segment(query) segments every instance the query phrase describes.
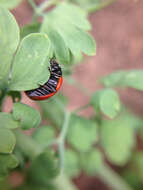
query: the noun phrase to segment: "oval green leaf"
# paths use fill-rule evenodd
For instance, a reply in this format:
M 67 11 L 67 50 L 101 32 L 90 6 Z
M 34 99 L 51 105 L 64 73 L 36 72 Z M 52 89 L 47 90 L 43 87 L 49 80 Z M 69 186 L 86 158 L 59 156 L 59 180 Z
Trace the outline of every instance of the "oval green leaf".
M 39 85 L 43 84 L 47 81 L 50 74 L 48 69 L 49 63 L 48 55 L 49 55 L 50 48 L 50 44 L 47 34 L 34 33 L 27 36 L 23 39 L 17 52 L 14 61 L 11 76 L 11 80 L 9 84 L 9 89 L 12 90 L 21 91 L 33 89 L 39 87 Z
M 6 175 L 8 175 L 9 170 L 14 168 L 17 167 L 18 163 L 18 161 L 16 157 L 14 155 L 10 154 L 0 154 L 0 178 L 6 177 Z
M 39 111 L 38 111 L 27 105 L 20 103 L 15 103 L 14 105 L 12 114 L 14 119 L 20 122 L 21 128 L 24 129 L 28 129 L 38 127 L 41 121 L 41 117 Z
M 6 129 L 1 129 L 0 127 L 0 153 L 12 153 L 13 150 L 16 143 L 16 139 L 14 135 L 10 130 Z
M 42 146 L 47 146 L 54 140 L 55 134 L 54 128 L 50 126 L 41 126 L 37 129 L 36 129 L 32 135 L 32 136 L 34 139 L 35 140 Z
M 113 164 L 122 165 L 126 164 L 130 157 L 132 152 L 132 150 L 135 144 L 135 132 L 134 128 L 136 124 L 138 125 L 138 123 L 130 121 L 130 117 L 124 113 L 124 114 L 114 120 L 108 120 L 104 121 L 102 126 L 101 129 L 101 142 L 107 156 L 107 157 Z
M 120 109 L 120 100 L 118 94 L 112 89 L 102 89 L 104 90 L 100 90 L 93 94 L 93 96 L 91 98 L 91 103 L 95 109 L 95 111 L 99 111 L 99 110 L 101 111 L 107 116 L 111 118 L 113 118 L 119 113 Z
M 70 119 L 70 124 L 67 136 L 67 139 L 71 145 L 79 151 L 84 152 L 88 151 L 97 140 L 97 127 L 96 123 L 90 120 L 86 119 L 85 118 L 74 115 L 72 115 Z
M 105 89 L 101 95 L 99 104 L 100 106 L 100 108 L 103 113 L 111 118 L 113 118 L 119 113 L 120 109 L 120 102 L 118 94 L 113 90 L 111 89 L 106 89 L 106 91 Z
M 67 150 L 65 153 L 64 158 L 65 163 L 64 166 L 64 170 L 66 175 L 73 178 L 74 177 L 78 177 L 80 173 L 81 172 L 80 167 L 79 161 L 78 154 L 75 154 L 77 153 L 71 150 Z
M 115 72 L 103 78 L 102 81 L 103 84 L 108 87 L 129 87 L 134 88 L 139 90 L 143 90 L 143 71 L 141 70 L 133 70 L 131 71 L 121 71 Z
M 77 6 L 73 5 L 69 3 L 62 3 L 45 16 L 41 29 L 42 32 L 46 32 L 48 34 L 52 44 L 53 44 L 53 52 L 57 55 L 59 60 L 63 60 L 65 62 L 63 63 L 68 63 L 70 61 L 69 58 L 70 52 L 77 60 L 82 57 L 81 56 L 81 52 L 83 52 L 88 55 L 94 55 L 96 51 L 96 45 L 94 39 L 86 32 L 90 29 L 90 25 L 85 12 Z M 61 49 L 57 48 L 61 45 Z M 67 47 L 69 52 L 68 54 L 67 52 Z M 56 40 L 56 44 L 54 43 Z M 62 48 L 62 44 L 64 45 Z M 56 32 L 51 32 L 54 31 Z
M 19 126 L 19 122 L 14 120 L 12 116 L 12 114 L 7 113 L 3 112 L 0 112 L 0 129 L 7 129 L 5 128 L 10 129 L 14 129 L 18 127 Z
M 30 182 L 35 182 L 39 184 L 46 184 L 58 175 L 59 171 L 58 166 L 58 162 L 56 158 L 53 153 L 46 150 L 46 151 L 37 156 L 32 162 L 28 171 L 28 177 L 30 180 Z
M 12 59 L 13 55 L 15 52 L 17 48 L 19 41 L 19 28 L 14 17 L 13 16 L 8 10 L 0 6 L 0 88 L 6 88 L 8 81 L 9 72 Z
M 80 159 L 82 167 L 87 174 L 87 175 L 91 175 L 95 176 L 96 173 L 100 170 L 101 170 L 104 164 L 104 159 L 102 154 L 99 150 L 93 149 L 87 154 L 81 154 L 81 161 Z

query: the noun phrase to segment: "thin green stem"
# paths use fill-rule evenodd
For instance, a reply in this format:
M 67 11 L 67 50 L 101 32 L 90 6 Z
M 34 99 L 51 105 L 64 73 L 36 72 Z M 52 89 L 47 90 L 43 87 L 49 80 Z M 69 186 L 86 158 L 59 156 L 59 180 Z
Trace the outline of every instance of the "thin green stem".
M 72 183 L 71 182 L 67 177 L 68 176 L 66 176 L 62 173 L 61 173 L 54 182 L 55 182 L 57 190 L 78 190 L 76 186 Z
M 91 106 L 89 102 L 88 104 L 86 104 L 82 106 L 81 106 L 73 111 L 75 113 L 77 113 L 85 109 L 86 109 Z
M 115 190 L 133 190 L 120 176 L 108 166 L 106 165 L 104 165 L 103 168 L 100 169 L 97 174 L 98 174 L 98 175 L 107 185 Z
M 117 0 L 105 0 L 103 3 L 99 3 L 99 5 L 96 4 L 92 6 L 87 8 L 88 13 L 92 13 L 93 12 L 98 11 L 108 6 Z
M 39 13 L 43 13 L 45 10 L 53 5 L 57 5 L 59 2 L 59 0 L 45 0 L 44 2 L 39 5 L 38 10 Z
M 64 159 L 65 145 L 65 141 L 68 128 L 69 124 L 70 113 L 69 112 L 65 112 L 65 117 L 64 121 L 60 135 L 58 139 L 58 143 L 59 157 L 59 164 L 61 171 L 61 173 L 63 173 L 64 167 Z
M 44 16 L 44 12 L 45 10 L 53 5 L 57 5 L 59 2 L 60 4 L 59 0 L 46 0 L 38 6 L 35 4 L 34 0 L 28 0 L 29 2 L 29 3 L 33 9 L 34 10 L 34 14 L 32 20 L 33 22 L 36 21 L 39 16 Z
M 35 0 L 28 0 L 29 2 L 29 3 L 35 12 L 37 12 L 37 7 L 34 1 Z

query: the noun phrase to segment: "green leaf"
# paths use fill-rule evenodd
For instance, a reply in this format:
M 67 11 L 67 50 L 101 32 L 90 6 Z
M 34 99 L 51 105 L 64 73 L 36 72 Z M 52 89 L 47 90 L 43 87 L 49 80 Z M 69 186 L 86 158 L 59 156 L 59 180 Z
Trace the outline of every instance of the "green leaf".
M 70 59 L 69 58 L 70 52 L 76 59 L 80 57 L 81 57 L 81 52 L 83 52 L 88 55 L 94 55 L 96 51 L 96 47 L 94 39 L 86 32 L 91 28 L 85 12 L 77 6 L 74 5 L 69 3 L 62 3 L 45 16 L 41 29 L 41 31 L 47 33 L 51 41 L 53 49 L 54 54 L 56 55 L 59 61 L 63 61 L 63 63 L 69 63 Z M 66 52 L 69 51 L 69 53 Z M 57 48 L 60 47 L 62 48 Z
M 118 95 L 114 90 L 110 89 L 103 89 L 105 90 L 96 91 L 98 92 L 94 93 L 91 99 L 91 103 L 94 107 L 97 112 L 99 109 L 107 116 L 111 118 L 113 118 L 117 115 L 120 110 L 120 101 Z
M 132 163 L 132 168 L 134 172 L 135 172 L 137 177 L 142 181 L 143 177 L 143 152 L 142 151 L 140 152 L 136 152 L 133 156 L 132 161 L 131 159 Z
M 58 30 L 63 39 L 73 55 L 80 56 L 81 52 L 81 51 L 86 54 L 92 56 L 90 55 L 95 55 L 96 50 L 96 46 L 94 41 L 92 37 L 86 32 L 83 30 L 79 28 L 74 27 L 74 25 L 70 25 L 70 27 L 66 27 L 67 24 L 65 22 L 65 26 L 64 23 L 63 24 L 64 28 L 64 31 L 62 27 L 59 27 Z M 76 47 L 75 45 L 76 42 Z
M 8 82 L 8 78 L 10 67 L 12 60 L 13 55 L 15 52 L 17 48 L 19 41 L 19 28 L 14 17 L 13 16 L 8 10 L 2 7 L 0 7 L 0 88 L 6 88 Z
M 133 170 L 127 169 L 129 170 L 124 170 L 122 176 L 123 179 L 134 189 L 141 189 L 142 187 L 142 182 L 141 184 L 142 179 L 140 180 L 138 176 L 138 173 L 134 171 L 134 168 Z
M 130 114 L 126 114 L 124 111 L 119 117 L 113 120 L 105 120 L 101 128 L 101 142 L 104 149 L 107 157 L 113 164 L 122 165 L 126 164 L 130 157 L 132 152 L 132 150 L 135 144 L 135 128 L 138 126 L 139 122 L 136 118 L 132 118 Z
M 16 143 L 16 139 L 14 135 L 10 130 L 6 129 L 4 129 L 0 128 L 0 153 L 12 153 L 12 152 L 14 148 Z
M 32 136 L 34 139 L 35 140 L 42 146 L 47 146 L 54 140 L 55 134 L 54 128 L 53 128 L 50 126 L 40 126 L 40 128 L 36 129 L 32 135 Z
M 14 60 L 13 67 L 11 75 L 11 80 L 9 85 L 9 89 L 12 90 L 19 91 L 24 90 L 22 91 L 33 89 L 38 87 L 43 84 L 47 81 L 50 74 L 48 69 L 49 63 L 48 57 L 50 49 L 50 44 L 47 34 L 34 33 L 27 36 L 23 39 L 17 52 Z
M 79 151 L 84 152 L 85 152 L 92 148 L 91 147 L 97 140 L 97 127 L 96 123 L 90 120 L 78 116 L 73 114 L 70 119 L 70 124 L 67 136 L 67 138 L 69 142 L 75 148 Z
M 65 161 L 64 166 L 65 174 L 68 176 L 73 178 L 74 177 L 78 177 L 81 171 L 80 172 L 79 159 L 77 154 L 75 154 L 77 153 L 71 150 L 67 150 L 65 153 Z
M 35 184 L 41 184 L 45 185 L 49 183 L 49 181 L 56 177 L 58 175 L 59 171 L 58 166 L 58 162 L 53 153 L 49 152 L 50 151 L 45 151 L 35 158 L 32 162 L 28 172 L 28 178 L 31 183 L 33 182 Z
M 14 129 L 18 127 L 19 126 L 19 122 L 14 120 L 12 116 L 13 115 L 5 112 L 0 112 L 0 129 L 7 129 L 5 128 L 10 129 Z
M 12 9 L 19 5 L 22 0 L 0 0 L 0 5 L 1 5 L 6 8 L 11 9 Z
M 30 183 L 23 184 L 19 187 L 12 189 L 13 190 L 57 190 L 54 186 L 54 185 L 50 183 L 45 185 L 34 184 L 29 182 Z
M 48 100 L 44 101 L 38 102 L 41 108 L 43 117 L 48 121 L 49 121 L 54 125 L 60 127 L 62 126 L 64 118 L 64 110 L 67 103 L 67 101 L 65 97 L 61 94 L 60 93 L 58 94 L 47 101 Z
M 0 154 L 0 178 L 2 178 L 8 175 L 8 172 L 9 170 L 14 168 L 17 167 L 18 163 L 18 161 L 16 157 L 14 155 L 10 154 Z
M 134 88 L 139 90 L 143 90 L 143 71 L 141 70 L 132 70 L 130 71 L 121 71 L 115 72 L 103 78 L 102 81 L 103 84 L 108 87 L 129 87 Z
M 70 58 L 70 57 L 69 53 L 68 48 L 65 43 L 63 39 L 59 33 L 53 28 L 52 29 L 52 25 L 51 27 L 49 21 L 46 25 L 47 29 L 48 27 L 48 32 L 45 28 L 45 31 L 48 35 L 49 39 L 50 37 L 52 47 L 52 51 L 54 52 L 56 57 L 60 63 L 64 63 L 69 62 Z
M 84 30 L 90 30 L 91 28 L 91 26 L 88 20 L 87 19 L 87 13 L 82 9 L 78 6 L 75 5 L 71 3 L 67 3 L 63 2 L 63 3 L 56 7 L 51 14 L 55 16 L 57 16 L 57 20 L 61 22 L 63 19 L 63 22 L 74 24 L 75 26 L 80 28 Z M 54 24 L 56 24 L 56 22 L 57 21 L 53 20 Z M 66 18 L 65 16 L 66 14 Z
M 99 150 L 94 150 L 94 149 L 88 153 L 84 154 L 81 155 L 81 163 L 83 168 L 87 174 L 88 175 L 94 175 L 94 177 L 96 173 L 100 170 L 101 170 L 104 164 L 104 160 L 103 156 Z
M 34 23 L 31 24 L 27 25 L 26 25 L 21 28 L 20 33 L 21 38 L 23 38 L 29 34 L 31 33 L 35 33 L 39 32 L 40 28 L 40 23 L 36 23 L 38 22 Z
M 20 121 L 20 122 L 22 129 L 27 129 L 34 128 L 38 127 L 41 121 L 41 117 L 39 111 L 38 111 L 27 105 L 20 103 L 15 103 L 14 105 L 12 114 L 14 119 Z

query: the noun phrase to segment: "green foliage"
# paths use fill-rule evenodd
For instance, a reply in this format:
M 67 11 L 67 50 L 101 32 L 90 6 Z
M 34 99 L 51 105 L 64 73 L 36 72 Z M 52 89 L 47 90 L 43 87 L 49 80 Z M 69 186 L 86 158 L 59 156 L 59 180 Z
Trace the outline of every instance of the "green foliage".
M 8 175 L 8 172 L 9 170 L 14 168 L 17 167 L 18 163 L 18 161 L 16 157 L 14 155 L 10 154 L 0 154 L 0 179 L 1 179 Z
M 55 133 L 54 129 L 50 126 L 40 126 L 40 128 L 36 129 L 33 134 L 32 136 L 36 142 L 37 141 L 41 146 L 45 147 L 43 146 L 49 146 L 47 145 L 51 144 L 55 137 Z
M 13 150 L 16 143 L 16 140 L 14 135 L 11 130 L 7 129 L 4 129 L 0 128 L 0 153 L 12 153 Z
M 8 79 L 10 67 L 12 60 L 13 55 L 15 52 L 19 42 L 19 29 L 15 19 L 11 13 L 6 9 L 2 7 L 0 7 L 0 89 L 6 88 L 8 81 Z
M 6 8 L 11 9 L 12 9 L 19 5 L 22 0 L 0 0 L 0 5 Z
M 101 152 L 100 151 L 95 149 L 96 150 L 92 149 L 89 153 L 88 151 L 88 154 L 82 154 L 81 157 L 81 161 L 82 167 L 88 175 L 94 175 L 92 176 L 96 175 L 96 174 L 100 169 L 101 171 L 104 164 L 103 156 Z
M 19 126 L 19 122 L 14 120 L 12 116 L 13 115 L 5 112 L 0 112 L 0 121 L 1 121 L 0 125 L 0 129 L 14 129 L 18 127 Z
M 75 189 L 66 178 L 59 174 L 64 170 L 64 174 L 70 178 L 75 178 L 79 176 L 82 171 L 89 175 L 93 176 L 105 173 L 103 176 L 105 182 L 114 187 L 114 178 L 119 190 L 126 190 L 130 189 L 115 172 L 107 172 L 106 167 L 106 158 L 112 164 L 123 166 L 128 163 L 128 172 L 123 175 L 130 184 L 136 188 L 139 188 L 143 181 L 142 152 L 138 152 L 133 155 L 133 151 L 136 147 L 136 133 L 142 132 L 141 127 L 143 123 L 142 118 L 125 110 L 121 109 L 120 99 L 116 91 L 109 87 L 131 87 L 139 90 L 143 90 L 143 73 L 141 70 L 121 71 L 113 73 L 108 76 L 103 78 L 102 82 L 107 87 L 96 92 L 91 96 L 89 105 L 96 111 L 89 117 L 82 117 L 76 113 L 87 106 L 81 107 L 71 113 L 66 108 L 67 100 L 62 93 L 56 95 L 50 99 L 40 102 L 39 105 L 41 109 L 43 122 L 40 128 L 41 118 L 40 113 L 32 107 L 21 103 L 21 90 L 24 91 L 37 88 L 45 83 L 49 78 L 50 73 L 48 68 L 50 65 L 50 59 L 53 57 L 58 60 L 60 65 L 63 69 L 63 79 L 66 74 L 73 80 L 71 76 L 73 63 L 79 62 L 82 57 L 82 53 L 93 56 L 96 52 L 96 45 L 94 40 L 89 33 L 91 26 L 87 18 L 88 12 L 96 11 L 109 4 L 114 0 L 73 0 L 69 2 L 63 2 L 56 0 L 45 1 L 39 6 L 35 5 L 33 0 L 29 0 L 34 11 L 33 22 L 24 27 L 20 30 L 13 16 L 5 7 L 12 8 L 19 4 L 21 0 L 0 0 L 0 110 L 0 181 L 8 175 L 10 169 L 16 168 L 19 163 L 17 170 L 26 176 L 21 186 L 12 190 L 40 190 Z M 13 107 L 10 113 L 2 112 L 4 100 L 9 95 L 13 101 Z M 31 136 L 27 136 L 20 130 L 36 128 Z M 137 172 L 136 178 L 134 175 L 129 175 L 129 172 Z M 112 119 L 113 120 L 105 119 L 104 115 Z M 47 12 L 47 8 L 51 8 L 54 4 L 55 6 Z M 37 22 L 41 16 L 41 23 Z M 9 190 L 7 185 L 4 189 Z M 142 138 L 142 133 L 138 135 Z M 62 176 L 63 179 L 58 180 Z M 64 69 L 61 65 L 64 64 Z
M 48 121 L 50 122 L 57 127 L 63 126 L 62 125 L 64 117 L 64 107 L 66 106 L 67 102 L 66 98 L 61 94 L 59 93 L 55 98 L 55 96 L 48 100 L 39 102 L 39 104 L 43 112 L 42 113 L 43 117 Z
M 59 172 L 58 166 L 58 162 L 53 153 L 48 151 L 46 151 L 42 153 L 33 160 L 30 167 L 28 171 L 28 179 L 30 182 L 31 183 L 42 185 L 46 185 L 50 184 L 50 181 L 58 175 L 58 170 Z
M 20 103 L 15 103 L 14 105 L 12 114 L 14 119 L 20 122 L 21 128 L 23 129 L 27 129 L 34 128 L 38 126 L 39 126 L 39 125 L 41 121 L 41 117 L 39 112 L 31 107 L 27 105 Z
M 111 74 L 106 77 L 104 77 L 102 81 L 105 86 L 110 87 L 116 87 L 114 86 L 121 87 L 129 87 L 134 88 L 139 90 L 143 90 L 143 71 L 141 70 L 133 70 L 129 71 L 121 71 L 115 72 Z
M 94 55 L 96 50 L 96 46 L 94 41 L 92 37 L 86 32 L 91 28 L 89 22 L 88 22 L 86 13 L 83 10 L 76 6 L 69 3 L 62 3 L 58 6 L 52 11 L 45 16 L 44 19 L 41 29 L 42 32 L 46 32 L 48 35 L 51 41 L 53 52 L 59 61 L 59 62 L 64 63 L 69 63 L 70 61 L 70 54 L 71 52 L 74 57 L 81 57 L 81 52 L 83 52 L 88 55 Z
M 78 175 L 79 175 L 81 171 L 79 161 L 79 155 L 75 152 L 71 150 L 66 150 L 65 153 L 65 172 L 67 176 L 72 177 L 78 177 Z
M 89 150 L 93 144 L 97 141 L 98 137 L 97 132 L 97 124 L 94 122 L 90 120 L 78 116 L 73 114 L 72 116 L 71 114 L 69 128 L 67 136 L 68 141 L 70 142 L 73 147 L 82 152 L 85 152 Z
M 32 33 L 38 33 L 40 29 L 40 23 L 35 22 L 35 23 L 30 24 L 22 27 L 20 30 L 20 34 L 21 38 L 23 38 L 29 34 Z
M 132 160 L 133 163 L 132 168 L 135 172 L 140 181 L 142 181 L 143 179 L 143 152 L 141 151 L 142 152 L 137 152 L 133 155 Z
M 142 187 L 141 182 L 136 174 L 137 174 L 139 173 L 134 173 L 136 172 L 129 170 L 128 170 L 124 171 L 124 173 L 122 175 L 122 176 L 127 182 L 129 184 L 136 190 L 140 190 Z
M 126 113 L 124 111 L 123 114 L 122 114 L 115 119 L 113 120 L 104 120 L 104 121 L 101 128 L 101 142 L 107 156 L 109 160 L 113 163 L 118 165 L 122 165 L 126 164 L 130 157 L 133 149 L 135 145 L 135 128 L 139 126 L 139 120 L 135 119 L 137 118 L 132 118 L 132 115 L 128 114 L 124 114 Z
M 114 90 L 110 89 L 105 89 L 103 90 L 102 90 L 95 92 L 91 98 L 91 103 L 93 106 L 95 110 L 96 111 L 98 112 L 100 110 L 107 116 L 111 118 L 113 118 L 117 115 L 120 110 L 120 101 L 118 95 Z
M 31 190 L 56 190 L 54 186 L 50 184 L 49 184 L 45 186 L 46 185 L 40 186 L 42 185 L 37 185 L 29 183 L 25 184 L 23 184 L 23 185 L 17 188 L 11 189 L 14 190 L 28 190 L 26 189 Z
M 13 67 L 11 74 L 11 80 L 9 85 L 9 89 L 11 90 L 15 90 L 19 91 L 24 90 L 28 90 L 36 88 L 46 82 L 49 75 L 48 64 L 49 66 L 49 61 L 47 58 L 50 48 L 50 43 L 47 35 L 43 34 L 35 33 L 36 34 L 31 34 L 27 36 L 22 40 L 19 48 L 15 56 Z M 33 72 L 34 70 L 34 74 L 33 76 Z

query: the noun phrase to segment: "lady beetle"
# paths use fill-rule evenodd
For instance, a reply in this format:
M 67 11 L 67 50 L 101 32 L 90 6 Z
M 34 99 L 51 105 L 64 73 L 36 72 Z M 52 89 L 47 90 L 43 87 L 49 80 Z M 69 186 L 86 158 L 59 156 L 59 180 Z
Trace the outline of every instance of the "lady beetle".
M 35 100 L 43 100 L 47 99 L 56 94 L 56 93 L 60 88 L 62 84 L 63 80 L 62 76 L 62 72 L 61 68 L 58 63 L 55 59 L 51 59 L 50 62 L 50 69 L 49 67 L 50 72 L 50 76 L 47 82 L 43 85 L 42 85 L 38 88 L 31 90 L 25 91 L 26 94 L 30 99 Z

